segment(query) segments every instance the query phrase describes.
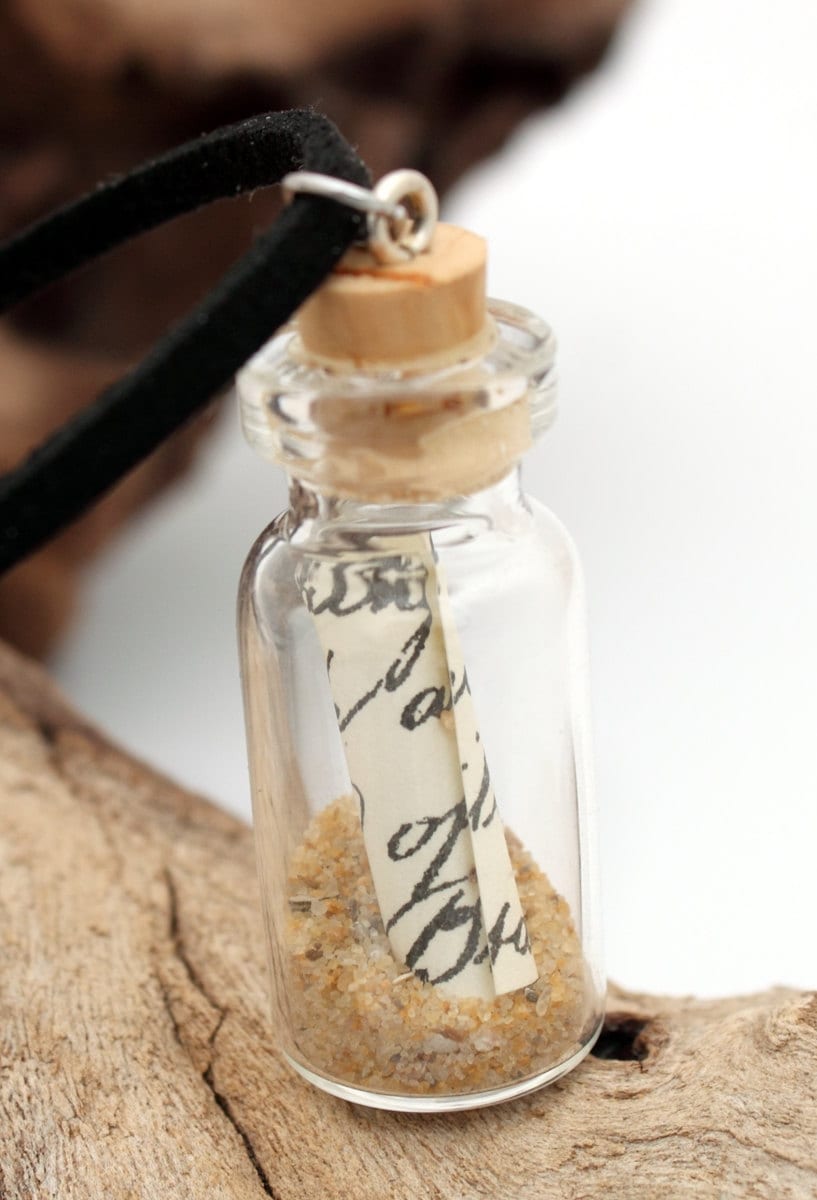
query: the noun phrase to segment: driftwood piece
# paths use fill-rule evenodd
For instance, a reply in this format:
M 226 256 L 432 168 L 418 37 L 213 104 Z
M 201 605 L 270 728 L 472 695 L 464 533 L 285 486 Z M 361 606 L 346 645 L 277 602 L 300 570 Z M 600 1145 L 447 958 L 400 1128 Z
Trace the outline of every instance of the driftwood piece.
M 815 1197 L 817 1190 L 817 997 L 780 989 L 762 995 L 711 1002 L 636 996 L 614 990 L 599 1053 L 554 1087 L 527 1099 L 480 1112 L 442 1117 L 406 1117 L 360 1110 L 318 1093 L 289 1073 L 276 1054 L 267 1016 L 262 936 L 250 833 L 242 824 L 158 776 L 111 745 L 69 710 L 40 671 L 0 648 L 0 1195 L 5 1200 L 177 1200 L 213 1200 L 434 1197 L 440 1200 L 624 1197 Z

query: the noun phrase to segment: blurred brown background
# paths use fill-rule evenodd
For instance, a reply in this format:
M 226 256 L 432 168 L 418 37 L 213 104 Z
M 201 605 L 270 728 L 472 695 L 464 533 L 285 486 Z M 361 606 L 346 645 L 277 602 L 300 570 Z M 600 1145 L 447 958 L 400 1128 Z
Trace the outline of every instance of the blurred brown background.
M 628 0 L 376 0 L 352 0 L 336 5 L 307 0 L 13 0 L 0 5 L 0 236 L 5 236 L 102 179 L 199 133 L 258 111 L 313 104 L 332 117 L 378 175 L 396 166 L 420 167 L 443 192 L 471 164 L 495 151 L 527 114 L 560 100 L 576 80 L 600 62 Z M 0 469 L 8 469 L 46 434 L 117 376 L 210 285 L 274 214 L 278 198 L 271 192 L 217 205 L 158 230 L 22 307 L 0 329 Z M 71 614 L 78 569 L 138 507 L 185 470 L 208 423 L 206 416 L 166 444 L 79 523 L 0 582 L 0 635 L 33 654 L 44 654 Z

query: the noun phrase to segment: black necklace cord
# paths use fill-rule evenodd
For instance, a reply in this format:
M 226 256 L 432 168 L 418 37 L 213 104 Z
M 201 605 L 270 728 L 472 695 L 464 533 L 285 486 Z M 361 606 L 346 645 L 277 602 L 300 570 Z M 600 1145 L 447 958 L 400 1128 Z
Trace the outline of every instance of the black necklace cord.
M 69 524 L 229 383 L 236 371 L 295 311 L 320 284 L 352 242 L 365 230 L 365 218 L 346 206 L 322 197 L 299 195 L 208 294 L 130 371 L 39 446 L 20 466 L 0 477 L 0 573 L 16 564 Z M 369 186 L 367 168 L 329 120 L 309 109 L 266 114 L 219 130 L 180 147 L 112 181 L 45 218 L 0 247 L 0 312 L 133 236 L 217 199 L 275 183 L 291 170 L 308 169 Z

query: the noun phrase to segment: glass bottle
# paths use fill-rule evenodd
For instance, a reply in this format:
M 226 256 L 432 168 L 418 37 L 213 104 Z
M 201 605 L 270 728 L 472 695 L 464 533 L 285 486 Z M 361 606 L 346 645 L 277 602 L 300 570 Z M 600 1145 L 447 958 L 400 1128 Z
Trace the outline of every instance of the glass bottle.
M 582 1060 L 598 1035 L 603 1008 L 589 744 L 585 626 L 581 571 L 572 542 L 554 515 L 520 489 L 519 458 L 554 417 L 554 341 L 546 325 L 519 306 L 481 300 L 480 330 L 452 351 L 366 364 L 329 360 L 314 351 L 311 313 L 272 339 L 238 377 L 243 424 L 250 443 L 289 473 L 291 506 L 262 533 L 248 557 L 240 587 L 239 628 L 254 812 L 276 1031 L 289 1063 L 310 1082 L 347 1100 L 400 1111 L 441 1111 L 481 1106 L 517 1096 L 555 1080 Z

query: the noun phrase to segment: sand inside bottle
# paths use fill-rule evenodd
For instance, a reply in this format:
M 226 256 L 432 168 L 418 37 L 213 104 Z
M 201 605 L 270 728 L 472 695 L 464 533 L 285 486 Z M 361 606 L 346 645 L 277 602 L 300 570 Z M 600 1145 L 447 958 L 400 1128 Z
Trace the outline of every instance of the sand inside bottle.
M 420 979 L 394 957 L 384 929 L 367 860 L 356 798 L 344 796 L 331 803 L 312 820 L 293 858 L 289 880 L 288 942 L 292 988 L 291 1001 L 296 1046 L 307 1062 L 330 1077 L 368 1089 L 405 1094 L 436 1094 L 481 1092 L 542 1073 L 571 1057 L 585 1041 L 591 994 L 579 938 L 568 906 L 512 831 L 505 832 L 539 976 L 534 984 L 489 1001 L 446 994 L 445 989 Z

